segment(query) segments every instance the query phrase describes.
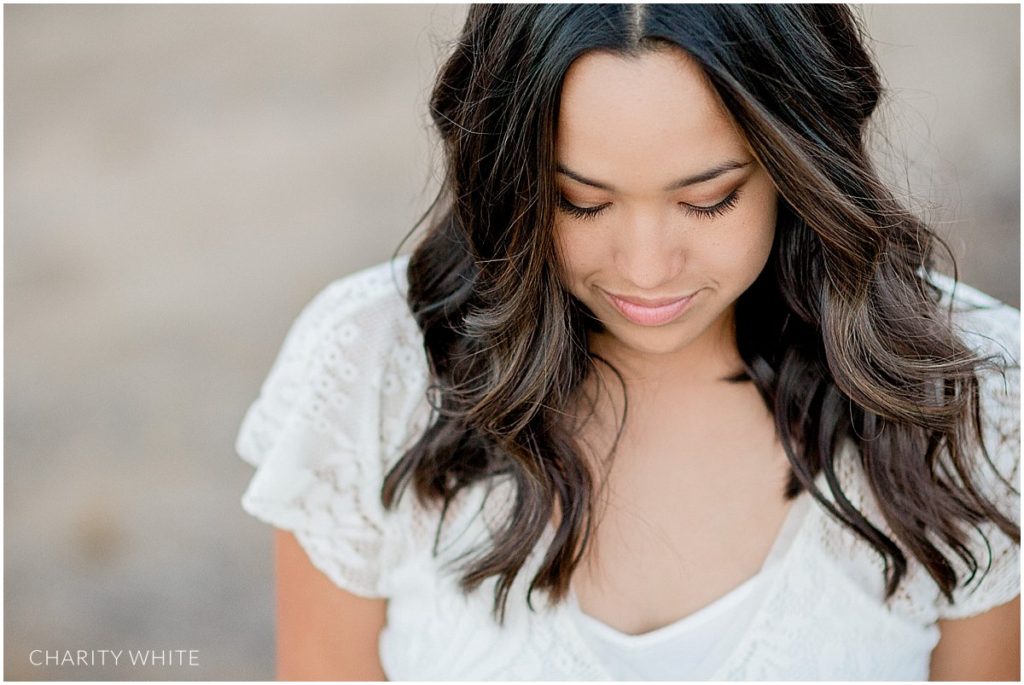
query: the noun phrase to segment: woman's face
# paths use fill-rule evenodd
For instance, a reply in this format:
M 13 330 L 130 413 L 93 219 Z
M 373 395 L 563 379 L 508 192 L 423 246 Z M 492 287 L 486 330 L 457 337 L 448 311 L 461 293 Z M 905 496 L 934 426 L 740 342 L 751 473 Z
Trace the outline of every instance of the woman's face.
M 633 59 L 606 52 L 589 52 L 573 62 L 564 81 L 556 143 L 557 181 L 562 200 L 554 225 L 566 287 L 600 319 L 607 331 L 595 338 L 605 349 L 637 357 L 718 348 L 723 340 L 735 346 L 732 324 L 733 303 L 756 279 L 768 259 L 776 222 L 776 192 L 768 175 L 753 157 L 744 138 L 691 58 L 681 50 L 669 47 Z

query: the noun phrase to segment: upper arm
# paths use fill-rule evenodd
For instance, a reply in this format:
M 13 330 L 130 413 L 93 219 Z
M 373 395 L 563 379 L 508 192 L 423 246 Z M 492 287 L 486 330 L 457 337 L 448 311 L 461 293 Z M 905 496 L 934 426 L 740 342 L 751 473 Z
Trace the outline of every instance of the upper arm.
M 386 620 L 387 600 L 365 598 L 343 590 L 312 565 L 292 533 L 278 529 L 275 533 L 275 547 L 277 586 L 277 679 L 282 680 L 345 680 L 372 681 L 387 680 L 379 659 L 378 639 Z
M 1020 595 L 1011 601 L 970 618 L 938 621 L 941 637 L 931 657 L 930 680 L 985 681 L 1020 681 Z

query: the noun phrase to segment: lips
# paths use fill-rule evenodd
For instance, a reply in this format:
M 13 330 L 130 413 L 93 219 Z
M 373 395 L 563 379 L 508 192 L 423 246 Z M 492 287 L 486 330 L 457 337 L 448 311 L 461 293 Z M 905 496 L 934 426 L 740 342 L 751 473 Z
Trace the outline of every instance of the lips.
M 628 320 L 636 324 L 646 326 L 656 326 L 666 324 L 682 315 L 696 296 L 696 292 L 684 297 L 676 297 L 649 299 L 637 298 L 615 295 L 606 292 L 607 297 L 613 306 Z

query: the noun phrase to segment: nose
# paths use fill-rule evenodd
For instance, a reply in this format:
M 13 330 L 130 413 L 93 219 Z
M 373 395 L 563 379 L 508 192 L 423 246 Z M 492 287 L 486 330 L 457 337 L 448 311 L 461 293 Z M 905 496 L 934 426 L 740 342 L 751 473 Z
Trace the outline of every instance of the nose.
M 665 216 L 651 213 L 642 215 L 638 213 L 632 216 L 624 230 L 619 233 L 621 239 L 616 243 L 615 265 L 621 277 L 640 292 L 645 291 L 662 294 L 673 294 L 658 291 L 666 286 L 676 282 L 685 262 L 682 230 Z

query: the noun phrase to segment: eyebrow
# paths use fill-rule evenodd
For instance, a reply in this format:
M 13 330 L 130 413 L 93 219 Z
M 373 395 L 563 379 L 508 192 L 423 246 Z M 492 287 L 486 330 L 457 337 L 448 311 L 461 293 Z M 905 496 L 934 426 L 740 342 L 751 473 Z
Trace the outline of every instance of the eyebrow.
M 730 171 L 748 166 L 752 160 L 744 162 L 730 160 L 721 163 L 709 169 L 687 177 L 676 180 L 663 188 L 663 192 L 668 192 L 714 179 Z M 616 190 L 611 184 L 587 178 L 559 163 L 557 167 L 557 171 L 582 184 L 609 191 L 616 192 Z

